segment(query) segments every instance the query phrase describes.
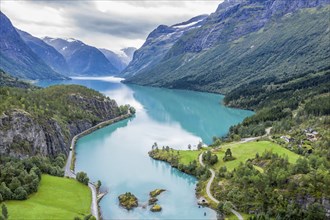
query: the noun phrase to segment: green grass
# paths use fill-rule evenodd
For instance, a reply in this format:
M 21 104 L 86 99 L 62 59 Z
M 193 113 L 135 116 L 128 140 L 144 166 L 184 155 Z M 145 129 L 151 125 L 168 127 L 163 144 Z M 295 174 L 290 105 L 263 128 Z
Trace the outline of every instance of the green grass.
M 41 182 L 37 193 L 31 195 L 28 200 L 22 201 L 8 201 L 4 203 L 8 206 L 9 219 L 72 219 L 76 216 L 82 217 L 90 213 L 91 199 L 91 192 L 88 187 L 73 179 L 63 178 L 46 175 L 42 175 Z
M 202 151 L 194 150 L 183 150 L 181 151 L 180 152 L 180 157 L 179 162 L 185 165 L 188 165 L 190 161 L 196 160 L 198 163 L 198 157 L 201 152 Z
M 267 141 L 261 141 L 257 142 L 251 142 L 239 144 L 238 142 L 237 144 L 223 145 L 220 150 L 220 151 L 216 153 L 219 159 L 218 163 L 213 166 L 216 170 L 220 168 L 222 166 L 226 166 L 229 171 L 233 170 L 235 168 L 242 162 L 244 163 L 247 160 L 255 157 L 256 153 L 259 153 L 259 155 L 266 151 L 271 151 L 274 153 L 276 153 L 281 156 L 287 156 L 290 163 L 295 163 L 296 161 L 299 157 L 300 156 L 284 148 L 277 144 Z M 236 157 L 236 159 L 232 161 L 225 162 L 224 163 L 222 159 L 224 156 L 227 148 L 230 148 L 234 157 Z
M 228 216 L 227 215 L 225 219 L 228 220 L 237 220 L 238 218 L 233 214 L 232 214 Z M 251 215 L 243 213 L 239 213 L 242 215 L 243 219 L 247 219 L 253 215 Z
M 284 148 L 277 144 L 273 143 L 269 141 L 260 141 L 258 142 L 238 143 L 234 143 L 222 145 L 220 149 L 213 153 L 217 154 L 219 161 L 212 167 L 216 170 L 223 166 L 227 166 L 227 170 L 231 171 L 235 168 L 242 162 L 244 163 L 247 160 L 255 157 L 256 153 L 259 153 L 259 155 L 266 151 L 271 151 L 280 155 L 281 156 L 287 156 L 290 163 L 295 163 L 299 156 L 293 152 L 289 151 L 290 150 Z M 180 150 L 180 157 L 179 162 L 186 165 L 190 162 L 194 160 L 198 161 L 198 157 L 201 152 L 196 150 L 192 151 L 188 150 Z M 232 161 L 225 162 L 222 160 L 228 147 L 230 148 L 234 157 L 236 157 L 236 159 Z M 255 166 L 255 168 L 261 172 L 263 172 L 263 168 Z M 206 149 L 202 149 L 205 151 Z M 207 148 L 208 149 L 212 148 Z

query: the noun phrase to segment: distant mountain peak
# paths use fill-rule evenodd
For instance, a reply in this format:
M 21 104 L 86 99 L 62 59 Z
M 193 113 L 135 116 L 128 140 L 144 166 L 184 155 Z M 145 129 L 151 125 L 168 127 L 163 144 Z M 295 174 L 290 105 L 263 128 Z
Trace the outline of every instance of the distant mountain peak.
M 24 41 L 18 32 L 12 24 L 8 17 L 0 11 L 0 22 L 1 26 L 0 31 L 0 68 L 12 75 L 17 77 L 31 79 L 65 79 L 66 77 L 60 74 L 55 71 L 42 60 Z
M 66 39 L 58 38 L 44 37 L 43 40 L 48 44 L 54 47 L 57 51 L 63 55 L 67 62 L 70 68 L 71 73 L 75 75 L 87 75 L 91 76 L 108 75 L 113 75 L 118 73 L 118 69 L 112 64 L 100 50 L 92 46 L 86 44 L 79 40 L 72 38 L 64 38 Z

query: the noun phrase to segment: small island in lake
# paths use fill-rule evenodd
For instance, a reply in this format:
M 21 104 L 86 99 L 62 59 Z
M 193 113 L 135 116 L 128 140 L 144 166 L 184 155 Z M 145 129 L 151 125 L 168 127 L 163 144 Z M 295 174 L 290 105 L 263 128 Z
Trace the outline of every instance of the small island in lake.
M 159 200 L 157 198 L 153 197 L 151 197 L 148 202 L 149 205 L 153 205 Z
M 155 212 L 159 212 L 163 209 L 162 208 L 160 205 L 156 204 L 152 206 L 150 210 L 150 211 Z
M 162 193 L 163 192 L 167 190 L 164 189 L 156 189 L 152 191 L 148 194 L 152 197 L 156 197 Z
M 155 212 L 160 212 L 162 209 L 163 208 L 159 205 L 155 203 L 159 200 L 156 197 L 162 193 L 163 192 L 167 190 L 164 189 L 156 189 L 154 190 L 149 193 L 150 197 L 149 201 L 148 202 L 149 205 L 153 205 L 152 206 L 150 209 L 150 211 Z
M 138 207 L 138 200 L 136 196 L 129 192 L 124 193 L 126 194 L 120 194 L 122 195 L 118 196 L 119 202 L 121 206 L 128 210 L 130 210 L 136 207 Z

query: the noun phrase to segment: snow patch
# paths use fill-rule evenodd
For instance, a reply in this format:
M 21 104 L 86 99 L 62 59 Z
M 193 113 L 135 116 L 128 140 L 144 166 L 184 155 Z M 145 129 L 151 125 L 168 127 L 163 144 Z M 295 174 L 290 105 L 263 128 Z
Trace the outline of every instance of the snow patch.
M 67 42 L 77 42 L 77 40 L 73 38 L 69 38 L 65 39 Z
M 194 22 L 193 22 L 183 25 L 175 25 L 172 27 L 176 28 L 181 29 L 193 26 L 202 21 L 203 20 L 205 19 L 202 19 Z

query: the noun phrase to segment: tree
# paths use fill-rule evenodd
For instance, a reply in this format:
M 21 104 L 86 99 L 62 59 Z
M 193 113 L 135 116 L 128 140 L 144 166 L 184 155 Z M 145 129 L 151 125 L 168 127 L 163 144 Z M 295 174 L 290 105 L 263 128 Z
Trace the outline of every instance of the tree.
M 321 204 L 317 203 L 312 203 L 314 204 L 309 205 L 307 211 L 307 218 L 305 218 L 309 220 L 320 219 L 326 219 L 326 214 L 324 209 Z
M 188 146 L 189 151 L 190 150 L 191 150 L 192 147 L 190 143 Z
M 215 155 L 212 155 L 210 158 L 210 162 L 209 160 L 210 165 L 213 165 L 217 163 L 218 162 L 218 158 L 217 155 L 213 154 Z
M 76 176 L 76 179 L 80 182 L 86 185 L 88 185 L 89 179 L 86 173 L 84 172 L 78 172 Z
M 200 150 L 201 150 L 202 146 L 203 148 L 203 143 L 200 141 L 197 146 L 197 149 Z
M 228 148 L 225 153 L 225 155 L 223 159 L 223 161 L 230 161 L 235 159 L 232 155 L 232 153 L 230 149 L 231 148 Z
M 99 180 L 98 179 L 96 187 L 98 191 L 100 189 L 101 185 L 101 181 Z
M 3 215 L 4 219 L 8 219 L 9 214 L 8 216 L 8 210 L 5 204 L 3 204 L 1 208 L 2 208 L 2 217 Z
M 230 149 L 231 148 L 228 148 L 225 153 L 225 156 L 232 157 L 232 153 Z
M 158 145 L 156 141 L 152 146 L 152 150 L 159 148 L 158 147 Z
M 19 200 L 23 200 L 27 199 L 28 194 L 27 193 L 25 189 L 21 186 L 19 186 L 14 192 L 15 195 L 15 199 Z
M 9 187 L 11 191 L 15 191 L 20 185 L 21 187 L 21 182 L 19 181 L 17 177 L 14 177 L 9 185 Z
M 293 173 L 296 174 L 305 174 L 309 172 L 309 168 L 308 161 L 306 158 L 298 158 L 294 167 L 293 168 Z
M 2 194 L 3 200 L 8 200 L 12 199 L 12 194 L 13 194 L 11 190 L 7 187 L 5 182 L 2 182 L 1 186 L 0 187 L 0 193 Z

